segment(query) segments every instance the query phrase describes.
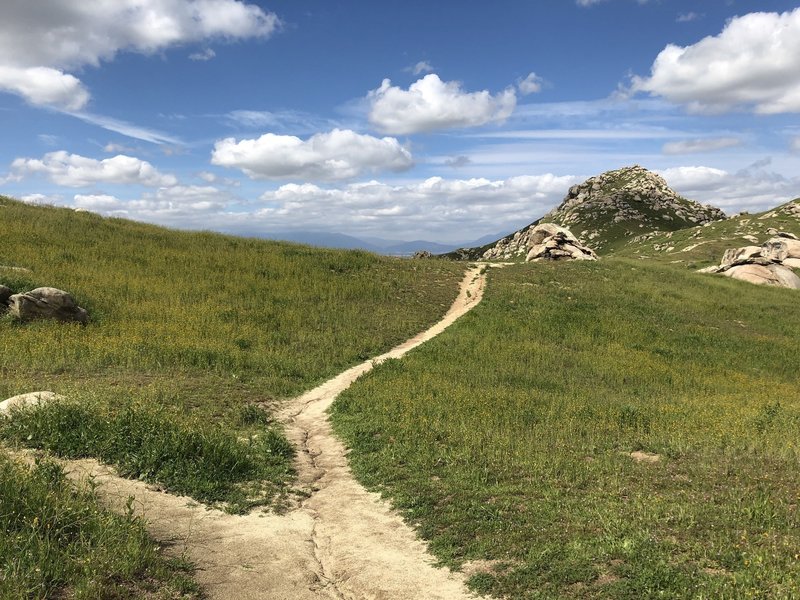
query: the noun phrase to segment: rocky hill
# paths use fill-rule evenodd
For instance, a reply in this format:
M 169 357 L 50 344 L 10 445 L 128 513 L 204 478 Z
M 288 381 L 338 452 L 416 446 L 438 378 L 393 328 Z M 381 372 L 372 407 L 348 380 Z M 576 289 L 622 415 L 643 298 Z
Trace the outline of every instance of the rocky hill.
M 580 241 L 600 254 L 623 246 L 640 235 L 651 232 L 665 232 L 674 231 L 725 219 L 725 215 L 720 209 L 683 198 L 669 187 L 664 179 L 639 165 L 602 173 L 570 188 L 562 203 L 536 222 L 492 244 L 479 248 L 460 250 L 451 256 L 458 258 L 514 259 L 528 252 L 519 242 L 530 228 L 541 223 L 554 223 L 570 230 Z

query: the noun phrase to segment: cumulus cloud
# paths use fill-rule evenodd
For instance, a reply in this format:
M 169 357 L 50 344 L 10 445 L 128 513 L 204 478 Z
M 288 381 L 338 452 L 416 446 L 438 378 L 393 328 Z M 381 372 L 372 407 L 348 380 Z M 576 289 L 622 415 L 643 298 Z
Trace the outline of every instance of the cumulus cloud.
M 663 144 L 662 151 L 666 154 L 674 155 L 683 154 L 709 152 L 742 145 L 742 140 L 735 137 L 722 137 L 718 138 L 702 138 L 670 142 Z
M 280 26 L 278 16 L 239 0 L 116 0 L 112 2 L 77 2 L 73 0 L 38 0 L 34 2 L 17 1 L 3 4 L 3 17 L 0 21 L 0 90 L 18 94 L 34 105 L 48 105 L 67 110 L 83 109 L 89 100 L 89 93 L 77 78 L 63 70 L 98 65 L 103 61 L 112 60 L 118 52 L 127 51 L 149 54 L 177 45 L 217 39 L 228 40 L 256 37 L 268 37 Z
M 633 77 L 631 90 L 635 92 L 645 92 L 662 97 L 674 103 L 687 105 L 690 110 L 697 112 L 722 112 L 737 108 L 751 109 L 760 114 L 770 114 L 800 112 L 800 8 L 784 13 L 753 13 L 731 19 L 719 35 L 708 37 L 693 45 L 685 47 L 670 45 L 660 52 L 652 66 L 650 77 Z
M 95 212 L 105 212 L 119 209 L 124 206 L 123 202 L 114 196 L 103 194 L 88 195 L 76 194 L 73 199 L 73 205 L 78 208 L 81 208 Z
M 533 72 L 530 72 L 524 79 L 520 79 L 517 83 L 517 87 L 522 95 L 527 95 L 540 92 L 541 91 L 544 80 Z
M 253 219 L 275 228 L 318 227 L 355 233 L 392 234 L 409 239 L 426 236 L 453 241 L 462 241 L 493 231 L 520 226 L 520 220 L 532 220 L 541 215 L 561 200 L 569 187 L 578 181 L 577 177 L 546 175 L 513 177 L 503 180 L 475 179 L 445 179 L 437 177 L 403 185 L 392 185 L 376 181 L 350 184 L 343 187 L 326 188 L 311 184 L 287 184 L 263 194 L 260 199 L 268 205 L 254 215 Z
M 256 139 L 245 139 L 238 141 L 233 138 L 227 138 L 216 142 L 212 155 L 211 164 L 239 169 L 253 179 L 275 179 L 298 178 L 327 181 L 353 178 L 365 173 L 385 170 L 400 171 L 409 169 L 413 164 L 411 153 L 394 138 L 388 137 L 379 138 L 346 130 L 335 129 L 326 133 L 318 133 L 305 140 L 295 136 L 267 133 Z
M 503 121 L 511 115 L 516 105 L 515 89 L 509 88 L 495 95 L 485 90 L 477 92 L 465 92 L 458 81 L 444 82 L 435 74 L 431 73 L 415 82 L 406 90 L 392 85 L 390 79 L 384 79 L 380 87 L 369 92 L 367 99 L 369 106 L 368 118 L 373 125 L 383 132 L 403 135 L 440 129 L 479 126 L 490 122 Z
M 800 188 L 800 177 L 788 178 L 766 169 L 770 161 L 766 160 L 755 163 L 746 168 L 733 173 L 721 169 L 705 166 L 682 166 L 659 171 L 671 187 L 686 197 L 723 208 L 729 213 L 743 210 L 760 211 L 771 208 L 796 197 Z
M 24 68 L 0 64 L 0 90 L 16 94 L 26 99 L 29 103 L 39 106 L 51 106 L 67 110 L 77 110 L 83 108 L 89 100 L 90 95 L 79 79 L 58 69 L 46 67 L 30 67 Z
M 118 155 L 108 159 L 98 160 L 61 151 L 45 154 L 42 159 L 20 158 L 13 161 L 11 169 L 19 177 L 35 174 L 42 174 L 54 183 L 70 187 L 83 187 L 99 183 L 122 184 L 139 184 L 147 186 L 172 186 L 178 182 L 173 175 L 163 174 L 149 163 L 134 157 L 123 155 Z

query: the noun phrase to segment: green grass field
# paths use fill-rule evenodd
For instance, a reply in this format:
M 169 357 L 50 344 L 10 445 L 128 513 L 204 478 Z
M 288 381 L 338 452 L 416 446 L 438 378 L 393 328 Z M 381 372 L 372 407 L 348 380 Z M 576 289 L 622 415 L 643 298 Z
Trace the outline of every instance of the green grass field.
M 0 437 L 5 443 L 35 447 L 61 457 L 93 456 L 115 465 L 123 474 L 160 483 L 165 488 L 237 512 L 270 503 L 277 511 L 292 488 L 292 449 L 269 414 L 274 403 L 310 388 L 354 364 L 385 351 L 435 322 L 453 302 L 464 266 L 445 262 L 391 259 L 357 251 L 339 251 L 206 233 L 182 232 L 65 209 L 32 206 L 0 197 L 0 282 L 18 292 L 45 285 L 68 290 L 92 318 L 86 327 L 42 321 L 20 324 L 7 315 L 0 318 L 0 400 L 29 391 L 50 390 L 65 396 L 68 401 L 0 424 Z M 0 564 L 12 559 L 16 549 L 8 545 L 0 550 Z M 27 597 L 25 589 L 11 586 L 2 597 Z M 0 528 L 10 527 L 8 514 L 0 513 Z M 113 563 L 103 581 L 116 578 Z M 51 509 L 58 512 L 63 503 L 55 497 Z M 71 546 L 57 549 L 69 555 Z
M 429 542 L 436 556 L 451 566 L 468 565 L 472 588 L 510 598 L 800 598 L 800 388 L 797 384 L 797 353 L 800 325 L 796 291 L 760 287 L 689 271 L 684 266 L 611 258 L 595 263 L 519 265 L 491 273 L 484 302 L 439 337 L 399 360 L 382 364 L 343 394 L 331 408 L 335 428 L 353 450 L 348 456 L 360 481 L 390 497 Z M 658 455 L 658 462 L 638 462 L 630 456 L 636 450 Z

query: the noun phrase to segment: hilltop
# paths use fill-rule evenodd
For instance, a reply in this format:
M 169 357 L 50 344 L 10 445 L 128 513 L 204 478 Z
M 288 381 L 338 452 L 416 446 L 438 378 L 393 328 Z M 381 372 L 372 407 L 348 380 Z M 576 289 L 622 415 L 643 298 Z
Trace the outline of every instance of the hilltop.
M 522 238 L 529 229 L 543 223 L 553 223 L 568 229 L 582 242 L 600 254 L 622 247 L 642 233 L 674 231 L 725 219 L 725 214 L 720 209 L 686 199 L 670 188 L 662 177 L 638 165 L 600 174 L 570 188 L 561 204 L 541 218 L 522 229 L 493 243 L 479 248 L 464 249 L 448 255 L 455 258 L 480 259 L 510 259 L 525 255 L 527 250 L 514 242 Z

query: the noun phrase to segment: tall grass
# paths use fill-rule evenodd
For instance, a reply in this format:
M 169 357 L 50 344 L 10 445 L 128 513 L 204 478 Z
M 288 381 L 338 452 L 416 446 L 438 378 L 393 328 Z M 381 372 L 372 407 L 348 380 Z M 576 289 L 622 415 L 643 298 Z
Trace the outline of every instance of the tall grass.
M 189 577 L 186 565 L 176 560 L 168 561 L 161 557 L 158 546 L 148 539 L 142 523 L 130 515 L 118 516 L 99 509 L 92 488 L 72 486 L 65 478 L 62 469 L 54 462 L 40 461 L 30 469 L 14 462 L 4 451 L 0 451 L 0 597 L 9 600 L 64 598 L 90 599 L 113 598 L 200 598 L 199 590 Z
M 64 209 L 29 206 L 0 197 L 0 265 L 27 268 L 29 273 L 0 268 L 0 281 L 18 291 L 44 284 L 68 290 L 90 312 L 92 323 L 84 328 L 39 321 L 18 327 L 6 317 L 0 339 L 0 371 L 83 374 L 101 371 L 160 373 L 186 372 L 255 378 L 274 396 L 290 396 L 350 365 L 389 348 L 436 320 L 455 296 L 461 267 L 441 261 L 410 261 L 380 257 L 360 251 L 325 250 L 289 244 L 204 233 L 181 232 Z
M 800 332 L 797 292 L 764 288 L 637 261 L 607 259 L 596 264 L 521 265 L 492 273 L 484 302 L 439 337 L 398 361 L 388 361 L 357 382 L 333 404 L 334 427 L 348 442 L 353 470 L 365 484 L 390 496 L 427 539 L 441 560 L 456 566 L 476 559 L 490 561 L 470 579 L 475 589 L 515 598 L 794 598 L 800 596 L 800 389 L 797 385 L 797 342 Z M 657 463 L 637 462 L 629 455 L 636 450 L 659 455 Z

